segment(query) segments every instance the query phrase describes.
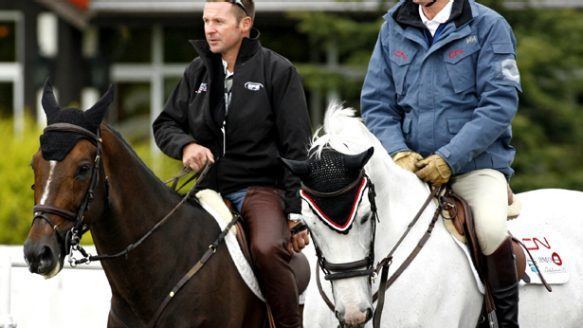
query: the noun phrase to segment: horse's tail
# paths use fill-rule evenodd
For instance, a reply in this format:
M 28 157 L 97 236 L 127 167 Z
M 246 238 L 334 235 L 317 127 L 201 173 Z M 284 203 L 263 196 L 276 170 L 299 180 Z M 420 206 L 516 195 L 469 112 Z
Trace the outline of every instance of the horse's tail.
M 340 152 L 351 154 L 362 151 L 368 143 L 370 147 L 370 135 L 360 118 L 355 116 L 356 109 L 345 107 L 341 104 L 337 102 L 333 102 L 329 105 L 325 114 L 323 126 L 315 132 L 310 148 L 310 153 L 318 155 L 324 147 L 328 146 Z

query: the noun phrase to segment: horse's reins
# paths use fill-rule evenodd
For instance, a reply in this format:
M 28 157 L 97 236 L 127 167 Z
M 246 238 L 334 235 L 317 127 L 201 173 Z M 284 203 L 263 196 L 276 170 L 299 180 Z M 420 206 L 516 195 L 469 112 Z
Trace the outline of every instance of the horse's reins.
M 76 261 L 73 257 L 74 265 L 75 265 L 108 259 L 112 259 L 128 255 L 130 251 L 131 251 L 139 246 L 148 238 L 161 226 L 191 197 L 197 186 L 196 182 L 189 190 L 185 196 L 161 219 L 149 230 L 140 238 L 135 242 L 130 244 L 123 250 L 113 254 L 108 254 L 92 256 L 87 254 L 80 245 L 77 248 L 84 257 Z M 211 166 L 208 164 L 198 176 L 198 182 L 205 176 Z
M 99 181 L 99 174 L 101 170 L 102 144 L 99 127 L 96 134 L 79 126 L 67 123 L 56 123 L 48 126 L 44 129 L 44 133 L 52 131 L 78 133 L 90 139 L 97 147 L 96 157 L 92 169 L 91 181 L 83 201 L 78 209 L 77 213 L 47 205 L 35 205 L 33 209 L 34 215 L 33 221 L 40 219 L 47 222 L 59 236 L 58 226 L 51 221 L 46 214 L 57 215 L 68 221 L 73 222 L 74 225 L 65 237 L 65 245 L 66 255 L 70 254 L 69 262 L 72 267 L 80 264 L 128 256 L 129 252 L 138 247 L 172 216 L 192 195 L 196 189 L 198 181 L 202 180 L 209 170 L 211 165 L 206 165 L 198 176 L 194 175 L 185 182 L 180 188 L 195 178 L 198 178 L 181 201 L 137 241 L 129 245 L 123 250 L 113 254 L 107 254 L 94 256 L 87 253 L 80 244 L 81 237 L 89 229 L 84 223 L 84 215 L 95 195 L 95 190 Z M 155 327 L 160 316 L 176 294 L 194 275 L 200 271 L 216 251 L 227 235 L 230 230 L 241 217 L 234 213 L 233 218 L 210 245 L 199 261 L 186 273 L 167 295 L 155 313 L 147 327 Z M 186 175 L 187 171 L 183 170 L 173 183 L 174 189 L 180 177 Z M 83 257 L 77 260 L 72 255 L 73 251 L 79 251 Z M 105 182 L 107 183 L 107 176 Z
M 374 260 L 374 242 L 375 236 L 373 235 L 369 256 L 363 260 L 348 263 L 338 264 L 332 264 L 324 260 L 316 243 L 314 242 L 315 247 L 318 258 L 317 265 L 325 274 L 325 280 L 337 280 L 366 275 L 373 279 L 381 272 L 381 278 L 378 291 L 373 295 L 373 301 L 378 300 L 377 306 L 374 313 L 373 324 L 374 328 L 380 327 L 380 321 L 384 304 L 384 298 L 385 292 L 398 278 L 412 262 L 419 253 L 429 238 L 441 211 L 441 203 L 439 204 L 431 221 L 425 233 L 421 238 L 414 249 L 389 279 L 388 272 L 395 252 L 417 222 L 433 198 L 440 194 L 442 188 L 434 188 L 397 242 L 393 247 L 386 257 L 379 261 L 373 270 L 372 263 Z M 371 211 L 374 217 L 372 222 L 373 226 L 373 233 L 376 228 L 376 223 L 378 216 L 375 198 L 374 184 L 369 180 L 369 201 L 371 205 Z M 319 274 L 316 274 L 317 285 L 320 295 L 332 312 L 335 312 L 335 305 L 328 297 L 323 290 Z M 367 266 L 367 270 L 354 270 L 354 269 Z M 331 273 L 328 271 L 337 271 L 337 273 Z

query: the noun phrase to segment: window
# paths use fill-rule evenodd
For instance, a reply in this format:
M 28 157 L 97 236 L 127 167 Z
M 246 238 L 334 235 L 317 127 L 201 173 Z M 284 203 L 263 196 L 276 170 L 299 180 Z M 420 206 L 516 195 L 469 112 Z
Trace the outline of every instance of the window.
M 15 22 L 11 22 L 5 21 L 0 20 L 0 62 L 16 62 L 16 32 L 15 30 L 16 26 Z
M 8 83 L 2 82 L 0 85 L 0 119 L 11 118 L 13 113 L 13 83 Z

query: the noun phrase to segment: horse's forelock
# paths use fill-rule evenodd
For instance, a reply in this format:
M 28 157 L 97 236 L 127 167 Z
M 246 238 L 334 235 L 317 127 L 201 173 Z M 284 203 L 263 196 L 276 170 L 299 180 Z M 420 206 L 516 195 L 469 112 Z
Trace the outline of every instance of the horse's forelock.
M 345 107 L 340 103 L 332 102 L 327 109 L 324 120 L 323 127 L 317 130 L 312 139 L 311 145 L 309 150 L 310 156 L 320 158 L 323 149 L 329 147 L 341 153 L 350 154 L 357 154 L 367 149 L 370 145 L 368 132 L 361 119 L 355 116 L 355 109 L 349 107 Z

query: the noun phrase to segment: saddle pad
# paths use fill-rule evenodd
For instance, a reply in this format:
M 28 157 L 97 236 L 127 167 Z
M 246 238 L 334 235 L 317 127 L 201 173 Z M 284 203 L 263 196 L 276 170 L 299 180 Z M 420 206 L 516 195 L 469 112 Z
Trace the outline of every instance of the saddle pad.
M 236 227 L 233 227 L 225 237 L 225 243 L 232 259 L 241 277 L 249 288 L 257 297 L 263 301 L 266 301 L 261 291 L 256 277 L 251 267 L 239 246 L 236 236 Z M 198 192 L 196 196 L 203 208 L 214 218 L 221 229 L 224 229 L 232 219 L 232 214 L 225 204 L 220 194 L 210 189 L 206 189 Z
M 454 241 L 460 248 L 463 252 L 465 256 L 468 261 L 472 274 L 476 283 L 476 286 L 481 294 L 485 294 L 485 289 L 484 285 L 481 280 L 480 281 L 479 275 L 472 261 L 472 257 L 470 253 L 469 247 L 464 243 L 456 238 L 452 233 L 453 232 L 449 231 L 451 236 Z
M 534 227 L 513 227 L 511 231 L 514 237 L 520 240 L 528 249 L 531 253 L 548 284 L 552 285 L 563 284 L 569 280 L 569 274 L 565 267 L 564 258 L 561 257 L 560 252 L 556 246 L 557 239 L 546 228 L 544 233 L 542 228 L 536 233 Z M 472 262 L 471 255 L 468 246 L 460 240 L 448 229 L 452 238 L 464 253 L 472 271 L 477 286 L 480 293 L 484 294 L 484 286 Z M 527 277 L 523 277 L 519 284 L 523 285 L 532 284 L 543 285 L 537 273 L 536 268 L 529 257 L 526 253 L 527 267 L 525 273 Z
M 540 227 L 522 224 L 523 225 L 512 225 L 511 231 L 514 237 L 521 241 L 531 253 L 546 281 L 550 284 L 563 284 L 568 282 L 570 275 L 568 269 L 568 263 L 560 249 L 560 241 L 549 226 Z M 542 284 L 540 279 L 530 257 L 526 256 L 527 266 L 525 273 L 529 277 L 522 280 L 527 284 Z M 528 220 L 528 218 L 520 218 L 523 220 Z

